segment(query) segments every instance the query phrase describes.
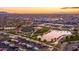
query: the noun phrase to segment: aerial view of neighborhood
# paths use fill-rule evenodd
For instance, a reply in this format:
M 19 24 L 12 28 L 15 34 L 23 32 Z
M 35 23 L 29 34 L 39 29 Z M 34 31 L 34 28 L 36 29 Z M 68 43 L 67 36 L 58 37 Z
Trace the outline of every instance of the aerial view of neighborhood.
M 57 8 L 12 8 L 2 7 L 4 8 L 0 8 L 0 51 L 79 51 L 79 8 L 77 7 L 71 7 L 67 8 L 69 7 Z

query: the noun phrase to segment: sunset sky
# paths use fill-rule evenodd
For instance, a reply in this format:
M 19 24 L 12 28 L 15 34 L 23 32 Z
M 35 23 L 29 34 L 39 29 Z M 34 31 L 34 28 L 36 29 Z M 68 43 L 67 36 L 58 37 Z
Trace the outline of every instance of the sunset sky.
M 0 0 L 0 10 L 1 12 L 5 12 L 18 13 L 27 13 L 32 14 L 30 13 L 39 14 L 46 14 L 59 13 L 79 13 L 79 8 L 70 8 L 73 7 L 79 7 L 79 0 Z M 69 8 L 64 8 L 66 7 L 71 7 Z
M 24 13 L 33 14 L 31 13 L 36 14 L 47 14 L 60 13 L 79 13 L 79 8 L 73 8 L 75 7 L 71 8 L 67 8 L 61 7 L 63 8 L 53 7 L 2 7 L 4 8 L 0 8 L 0 11 L 3 12 L 18 13 Z

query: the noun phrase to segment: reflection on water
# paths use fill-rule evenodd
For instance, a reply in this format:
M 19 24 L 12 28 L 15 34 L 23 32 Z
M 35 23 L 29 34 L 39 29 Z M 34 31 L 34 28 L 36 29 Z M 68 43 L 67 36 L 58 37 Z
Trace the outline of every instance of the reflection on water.
M 54 30 L 49 33 L 45 34 L 42 36 L 42 40 L 46 39 L 47 41 L 51 41 L 51 39 L 57 38 L 63 35 L 71 35 L 71 32 L 69 31 L 62 31 L 58 30 Z

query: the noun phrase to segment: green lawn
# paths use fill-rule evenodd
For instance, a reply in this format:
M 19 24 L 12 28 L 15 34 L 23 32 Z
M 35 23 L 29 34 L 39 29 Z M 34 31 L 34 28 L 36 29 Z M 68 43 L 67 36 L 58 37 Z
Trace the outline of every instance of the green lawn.
M 36 31 L 35 34 L 36 35 L 42 35 L 50 30 L 49 29 L 48 27 L 43 27 L 43 28 Z
M 72 36 L 67 36 L 64 41 L 67 42 L 71 41 L 75 41 L 79 40 L 79 35 L 70 35 Z

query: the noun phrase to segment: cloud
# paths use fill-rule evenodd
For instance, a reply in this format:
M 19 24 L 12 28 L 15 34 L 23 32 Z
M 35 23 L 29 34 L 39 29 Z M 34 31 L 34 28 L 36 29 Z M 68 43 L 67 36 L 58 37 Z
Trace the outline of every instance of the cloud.
M 79 7 L 62 7 L 64 8 L 60 8 L 63 9 L 79 9 Z

